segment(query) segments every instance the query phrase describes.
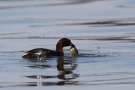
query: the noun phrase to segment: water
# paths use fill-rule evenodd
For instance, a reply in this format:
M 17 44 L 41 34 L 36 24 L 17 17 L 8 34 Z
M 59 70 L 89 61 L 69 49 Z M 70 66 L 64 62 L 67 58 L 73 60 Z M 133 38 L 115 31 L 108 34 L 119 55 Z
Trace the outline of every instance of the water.
M 129 89 L 132 90 L 135 88 L 134 83 L 135 85 L 135 52 L 134 48 L 135 38 L 134 33 L 135 35 L 135 14 L 134 10 L 135 6 L 135 0 L 54 0 L 1 0 L 0 1 L 0 41 L 0 88 L 5 90 L 26 89 L 42 89 L 73 89 L 83 90 L 96 89 L 107 89 L 121 89 L 125 90 Z M 21 52 L 40 47 L 55 50 L 55 46 L 58 40 L 64 37 L 69 38 L 76 46 L 79 51 L 79 56 L 75 57 L 71 55 L 69 47 L 64 48 L 65 56 L 63 57 L 50 57 L 40 61 L 35 60 L 23 59 Z M 64 87 L 57 87 L 62 86 Z

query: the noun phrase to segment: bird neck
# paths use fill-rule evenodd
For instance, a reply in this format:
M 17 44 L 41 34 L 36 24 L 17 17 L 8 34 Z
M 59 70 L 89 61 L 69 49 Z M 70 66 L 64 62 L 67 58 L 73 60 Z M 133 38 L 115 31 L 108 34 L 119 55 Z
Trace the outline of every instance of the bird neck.
M 62 53 L 63 53 L 63 48 L 56 48 L 56 51 L 58 51 Z

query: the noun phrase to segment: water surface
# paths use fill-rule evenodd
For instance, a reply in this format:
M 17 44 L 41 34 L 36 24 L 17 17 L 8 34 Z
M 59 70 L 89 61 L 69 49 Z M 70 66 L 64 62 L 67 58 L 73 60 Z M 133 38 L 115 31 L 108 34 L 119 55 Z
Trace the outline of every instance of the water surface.
M 37 0 L 1 0 L 0 3 L 0 43 L 0 89 L 8 89 L 12 90 L 19 89 L 69 89 L 87 90 L 92 89 L 113 89 L 121 89 L 126 90 L 128 89 L 133 90 L 135 82 L 135 50 L 134 52 L 135 44 L 135 29 L 135 11 L 134 13 L 135 5 L 135 0 L 70 0 Z M 69 50 L 69 47 L 64 48 L 65 56 L 63 57 L 52 57 L 46 58 L 42 60 L 31 60 L 22 58 L 22 52 L 35 48 L 39 47 L 44 48 L 55 50 L 55 46 L 58 40 L 64 37 L 69 38 L 76 46 L 79 51 L 79 55 L 76 57 L 72 56 Z M 64 87 L 57 87 L 62 86 Z

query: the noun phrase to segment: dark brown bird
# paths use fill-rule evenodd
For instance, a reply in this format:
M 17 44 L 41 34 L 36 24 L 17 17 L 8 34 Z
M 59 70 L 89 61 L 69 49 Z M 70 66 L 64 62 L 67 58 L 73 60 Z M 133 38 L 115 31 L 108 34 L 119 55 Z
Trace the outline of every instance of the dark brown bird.
M 63 48 L 63 47 L 70 46 L 72 47 L 73 45 L 71 41 L 67 38 L 63 38 L 61 39 L 60 39 L 56 45 L 56 51 L 43 48 L 38 48 L 34 49 L 24 52 L 23 58 L 38 58 L 42 57 L 55 56 L 63 56 L 64 55 Z

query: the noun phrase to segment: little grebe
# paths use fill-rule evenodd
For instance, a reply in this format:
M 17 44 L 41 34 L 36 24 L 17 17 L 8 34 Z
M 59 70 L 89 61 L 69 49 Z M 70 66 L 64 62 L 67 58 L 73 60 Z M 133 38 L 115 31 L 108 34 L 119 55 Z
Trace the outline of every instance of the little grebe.
M 56 46 L 56 51 L 51 50 L 43 48 L 38 48 L 30 50 L 26 52 L 24 52 L 23 58 L 34 58 L 41 57 L 54 56 L 63 56 L 64 55 L 63 51 L 63 47 L 70 46 L 72 47 L 70 48 L 75 47 L 72 43 L 68 38 L 63 38 L 59 40 Z

